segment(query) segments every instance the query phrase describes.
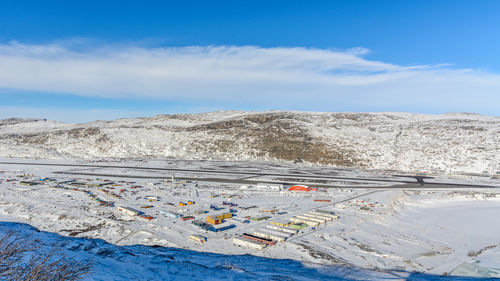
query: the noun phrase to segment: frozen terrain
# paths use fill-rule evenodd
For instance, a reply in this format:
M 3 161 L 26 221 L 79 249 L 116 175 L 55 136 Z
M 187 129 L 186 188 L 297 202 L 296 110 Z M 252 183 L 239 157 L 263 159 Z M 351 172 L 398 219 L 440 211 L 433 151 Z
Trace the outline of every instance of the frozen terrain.
M 176 248 L 153 247 L 137 245 L 127 246 L 117 246 L 98 239 L 74 238 L 61 236 L 50 232 L 44 232 L 25 224 L 1 222 L 0 227 L 0 233 L 12 230 L 24 235 L 31 235 L 32 239 L 37 239 L 42 247 L 39 252 L 47 252 L 53 249 L 60 250 L 69 257 L 78 261 L 93 259 L 93 268 L 91 274 L 84 280 L 146 280 L 150 281 L 159 280 L 302 280 L 439 280 L 466 281 L 475 279 L 464 277 L 447 277 L 399 271 L 377 271 L 339 265 L 331 266 L 301 262 L 289 259 L 272 259 L 249 255 L 229 255 L 206 253 Z
M 253 163 L 245 167 L 243 163 L 200 161 L 156 161 L 124 161 L 114 162 L 124 166 L 151 167 L 175 166 L 181 168 L 206 169 L 202 177 L 213 177 L 208 170 L 265 171 L 286 173 L 297 170 L 294 179 L 300 178 L 299 171 L 305 176 L 331 174 L 374 179 L 365 186 L 354 181 L 346 180 L 330 183 L 339 186 L 322 189 L 317 192 L 302 192 L 263 190 L 255 188 L 241 189 L 241 185 L 230 182 L 235 179 L 248 179 L 248 175 L 231 174 L 218 176 L 219 182 L 199 180 L 188 181 L 171 179 L 174 173 L 162 171 L 146 171 L 130 168 L 106 168 L 51 166 L 33 166 L 22 164 L 0 164 L 0 220 L 5 222 L 26 223 L 48 233 L 39 233 L 45 243 L 64 246 L 71 254 L 97 257 L 97 269 L 100 274 L 92 278 L 106 280 L 112 273 L 115 279 L 161 280 L 171 273 L 195 279 L 206 276 L 248 279 L 253 275 L 255 279 L 302 280 L 333 279 L 390 279 L 431 280 L 443 275 L 481 277 L 500 277 L 500 183 L 499 179 L 472 178 L 459 180 L 467 185 L 452 188 L 445 186 L 377 183 L 376 179 L 388 177 L 367 171 L 329 170 L 324 167 L 301 164 L 274 165 Z M 261 250 L 237 246 L 233 242 L 232 238 L 264 228 L 272 221 L 286 221 L 293 217 L 318 209 L 335 212 L 340 218 L 314 227 L 308 226 L 285 241 Z M 237 227 L 220 232 L 208 232 L 187 221 L 162 215 L 162 211 L 169 211 L 203 220 L 209 215 L 227 212 L 231 208 L 235 209 L 236 218 L 256 218 L 264 215 L 272 217 L 267 220 L 245 223 L 228 218 L 221 226 L 233 225 Z M 132 207 L 155 218 L 149 221 L 120 212 L 116 206 Z M 194 233 L 207 237 L 206 243 L 199 243 L 187 238 Z M 104 200 L 114 203 L 115 207 L 100 205 L 88 192 Z M 49 163 L 79 164 L 83 161 L 61 160 Z M 124 269 L 129 263 L 139 263 L 134 269 Z M 256 183 L 270 176 L 253 176 Z M 195 201 L 194 205 L 178 206 L 189 200 Z M 435 178 L 436 182 L 450 182 L 448 178 Z M 148 202 L 147 196 L 158 197 L 158 201 Z M 215 205 L 223 209 L 214 212 L 209 205 Z M 36 185 L 23 185 L 23 181 L 40 183 Z M 46 163 L 46 160 L 28 160 L 34 163 Z M 0 230 L 13 226 L 2 223 Z M 112 165 L 107 161 L 100 161 L 100 165 Z M 94 176 L 99 171 L 108 176 Z M 48 176 L 52 181 L 38 181 Z M 228 207 L 224 202 L 231 202 L 235 207 Z M 32 231 L 20 225 L 21 231 Z M 92 184 L 104 183 L 100 188 Z M 102 239 L 91 240 L 75 238 Z
M 464 113 L 436 115 L 427 115 L 404 113 L 317 113 L 273 111 L 259 112 L 224 111 L 200 114 L 159 115 L 151 118 L 121 119 L 110 121 L 97 121 L 84 124 L 68 124 L 38 119 L 8 119 L 0 121 L 0 157 L 74 158 L 155 158 L 300 161 L 333 165 L 339 167 L 357 167 L 375 169 L 389 169 L 407 172 L 429 171 L 442 174 L 479 173 L 494 174 L 500 171 L 500 118 Z

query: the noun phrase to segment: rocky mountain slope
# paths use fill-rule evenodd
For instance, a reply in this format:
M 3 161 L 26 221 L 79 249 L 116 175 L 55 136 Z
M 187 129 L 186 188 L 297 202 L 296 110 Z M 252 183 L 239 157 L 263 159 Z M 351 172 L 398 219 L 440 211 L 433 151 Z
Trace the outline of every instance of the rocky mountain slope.
M 133 158 L 151 157 L 156 158 L 177 158 L 200 159 L 301 161 L 347 167 L 390 169 L 405 171 L 478 172 L 486 170 L 492 173 L 500 170 L 500 118 L 464 113 L 436 115 L 425 115 L 405 113 L 319 113 L 279 111 L 257 112 L 223 111 L 213 113 L 162 115 L 149 118 L 121 119 L 110 121 L 98 121 L 82 124 L 68 124 L 40 119 L 12 119 L 0 120 L 0 157 L 79 158 L 100 158 L 104 157 Z

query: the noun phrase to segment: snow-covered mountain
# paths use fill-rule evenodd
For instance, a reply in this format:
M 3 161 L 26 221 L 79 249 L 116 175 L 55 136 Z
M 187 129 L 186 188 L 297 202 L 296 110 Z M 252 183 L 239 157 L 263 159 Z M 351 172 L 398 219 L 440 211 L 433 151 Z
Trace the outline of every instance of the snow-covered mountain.
M 198 159 L 302 161 L 346 167 L 351 167 L 413 171 L 429 170 L 447 172 L 481 172 L 485 170 L 494 173 L 500 170 L 500 118 L 466 113 L 455 113 L 439 115 L 427 115 L 404 113 L 320 113 L 277 111 L 258 112 L 222 111 L 213 113 L 193 114 L 160 115 L 149 118 L 121 119 L 110 121 L 98 121 L 82 124 L 68 124 L 40 119 L 8 119 L 0 121 L 0 157 L 79 158 L 140 158 L 145 157 Z

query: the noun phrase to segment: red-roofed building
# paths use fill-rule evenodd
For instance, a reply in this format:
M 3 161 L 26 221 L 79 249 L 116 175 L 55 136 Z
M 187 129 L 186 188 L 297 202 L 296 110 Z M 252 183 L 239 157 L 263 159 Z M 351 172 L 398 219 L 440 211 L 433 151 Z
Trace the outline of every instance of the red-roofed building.
M 312 190 L 312 189 L 307 186 L 300 185 L 296 185 L 291 187 L 290 186 L 289 191 L 304 191 L 308 192 Z

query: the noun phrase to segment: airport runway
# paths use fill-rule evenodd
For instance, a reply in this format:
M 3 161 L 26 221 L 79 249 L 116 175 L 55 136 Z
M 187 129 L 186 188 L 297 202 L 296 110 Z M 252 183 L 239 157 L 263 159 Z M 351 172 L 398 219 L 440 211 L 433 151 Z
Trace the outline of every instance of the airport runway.
M 201 173 L 224 174 L 233 174 L 253 176 L 268 176 L 291 177 L 310 178 L 317 179 L 319 178 L 324 179 L 345 180 L 368 181 L 390 182 L 399 183 L 417 183 L 416 178 L 415 180 L 403 178 L 400 179 L 396 178 L 392 179 L 388 178 L 361 178 L 349 177 L 331 176 L 319 174 L 318 175 L 304 174 L 292 174 L 276 173 L 254 172 L 249 171 L 227 170 L 196 169 L 149 167 L 124 166 L 116 165 L 106 165 L 84 164 L 70 164 L 48 163 L 20 162 L 0 162 L 0 164 L 15 165 L 27 165 L 48 166 L 71 167 L 105 168 L 129 169 L 144 170 L 150 170 L 165 171 L 178 172 Z
M 91 168 L 124 169 L 159 171 L 181 172 L 190 173 L 243 175 L 244 177 L 235 179 L 231 179 L 220 177 L 176 177 L 176 179 L 206 182 L 215 182 L 254 185 L 258 182 L 261 183 L 279 183 L 287 185 L 292 184 L 307 184 L 306 182 L 302 182 L 293 181 L 293 178 L 304 179 L 311 179 L 310 184 L 314 184 L 315 187 L 334 188 L 402 188 L 406 189 L 439 188 L 499 188 L 499 186 L 478 184 L 444 183 L 431 183 L 417 184 L 417 179 L 405 178 L 377 178 L 355 177 L 329 176 L 320 174 L 316 175 L 312 174 L 296 174 L 272 173 L 232 170 L 191 169 L 171 168 L 110 165 L 80 164 L 49 163 L 25 162 L 11 162 L 1 161 L 0 164 L 7 165 L 21 165 L 44 166 L 69 167 Z M 171 176 L 156 176 L 134 175 L 130 174 L 126 175 L 118 174 L 89 172 L 81 171 L 77 172 L 71 171 L 58 171 L 57 174 L 104 177 L 166 179 Z M 319 183 L 315 183 L 314 180 L 324 180 L 326 179 L 334 180 L 353 181 L 378 182 L 386 184 L 393 183 L 391 186 L 365 186 L 357 185 L 349 186 Z M 289 181 L 256 180 L 249 179 L 263 176 L 291 177 Z

